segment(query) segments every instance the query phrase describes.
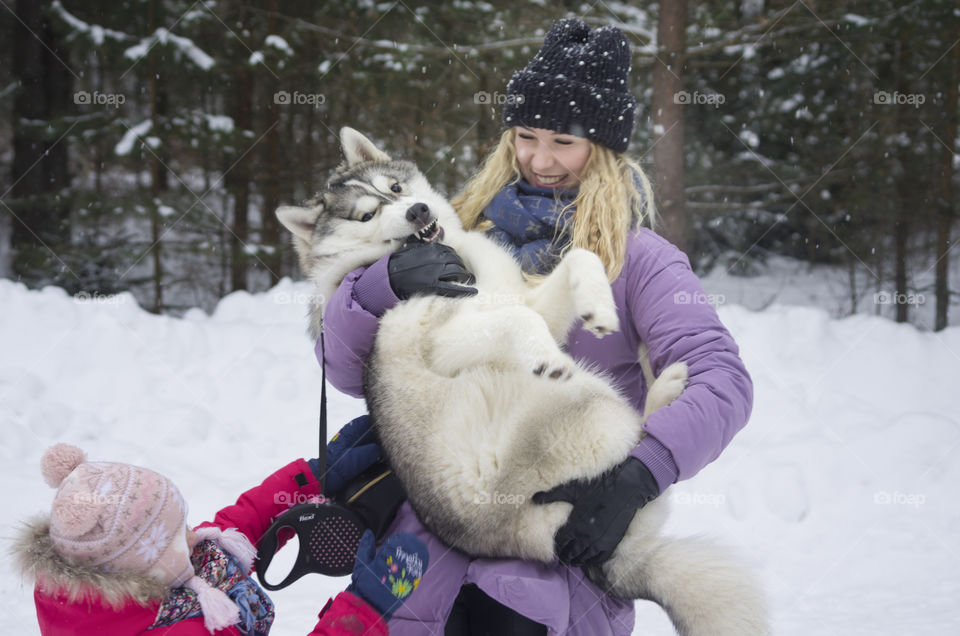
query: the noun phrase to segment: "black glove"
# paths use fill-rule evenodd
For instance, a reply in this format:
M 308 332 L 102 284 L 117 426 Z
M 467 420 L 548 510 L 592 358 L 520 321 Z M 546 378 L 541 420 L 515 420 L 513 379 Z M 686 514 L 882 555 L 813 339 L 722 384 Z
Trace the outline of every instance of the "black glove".
M 655 479 L 643 462 L 633 457 L 629 457 L 624 462 L 598 477 L 588 481 L 571 481 L 544 492 L 534 493 L 533 502 L 539 504 L 563 501 L 573 504 L 573 508 L 566 522 L 557 532 L 555 539 L 556 553 L 561 562 L 576 566 L 599 565 L 609 559 L 624 535 L 636 511 L 658 496 L 660 491 Z
M 467 271 L 461 259 L 451 247 L 438 243 L 425 243 L 413 242 L 403 246 L 391 255 L 388 262 L 388 274 L 391 287 L 399 299 L 405 300 L 416 294 L 432 294 L 450 297 L 468 296 L 477 294 L 476 288 L 465 286 L 475 283 L 475 277 Z

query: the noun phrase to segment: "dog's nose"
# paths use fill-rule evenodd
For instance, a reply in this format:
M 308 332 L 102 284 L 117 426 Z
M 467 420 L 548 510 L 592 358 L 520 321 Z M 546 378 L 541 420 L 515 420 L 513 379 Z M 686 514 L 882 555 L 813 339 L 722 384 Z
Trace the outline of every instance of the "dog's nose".
M 406 219 L 411 223 L 415 223 L 422 226 L 427 224 L 430 220 L 430 214 L 428 206 L 423 203 L 417 203 L 408 208 L 406 215 Z

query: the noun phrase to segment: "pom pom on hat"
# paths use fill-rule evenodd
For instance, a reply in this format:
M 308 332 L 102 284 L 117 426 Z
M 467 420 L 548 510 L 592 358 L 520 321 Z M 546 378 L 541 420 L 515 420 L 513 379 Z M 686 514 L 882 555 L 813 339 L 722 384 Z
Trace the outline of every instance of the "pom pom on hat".
M 58 488 L 70 473 L 78 466 L 86 461 L 86 454 L 78 447 L 63 443 L 58 443 L 46 450 L 41 459 L 41 472 L 46 483 L 53 488 Z

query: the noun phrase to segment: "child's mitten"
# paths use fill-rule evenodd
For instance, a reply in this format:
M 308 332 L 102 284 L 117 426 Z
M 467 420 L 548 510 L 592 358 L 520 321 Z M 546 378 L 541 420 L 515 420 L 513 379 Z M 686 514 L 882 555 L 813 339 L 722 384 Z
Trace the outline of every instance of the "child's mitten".
M 358 548 L 356 562 L 352 577 L 352 585 L 347 589 L 362 598 L 379 611 L 385 620 L 389 620 L 392 615 L 417 587 L 427 567 L 429 558 L 427 548 L 421 540 L 409 533 L 398 533 L 390 536 L 377 551 L 373 533 L 368 529 L 362 537 Z

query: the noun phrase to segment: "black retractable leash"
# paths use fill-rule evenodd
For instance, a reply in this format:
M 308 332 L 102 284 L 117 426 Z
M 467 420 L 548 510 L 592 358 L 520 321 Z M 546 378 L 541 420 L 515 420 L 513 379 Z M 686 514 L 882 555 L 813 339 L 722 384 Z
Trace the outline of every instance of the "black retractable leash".
M 379 539 L 389 525 L 405 496 L 402 486 L 387 464 L 380 460 L 352 480 L 338 492 L 320 502 L 298 504 L 278 516 L 264 534 L 259 543 L 256 570 L 260 583 L 269 590 L 282 589 L 308 573 L 317 573 L 332 576 L 343 576 L 352 573 L 361 536 L 369 527 Z M 294 535 L 298 537 L 299 551 L 293 568 L 280 583 L 272 584 L 266 581 L 266 572 L 281 544 Z M 322 378 L 318 460 L 322 486 L 326 484 L 326 451 L 327 421 L 324 341 L 320 333 Z M 281 539 L 281 530 L 286 530 Z

